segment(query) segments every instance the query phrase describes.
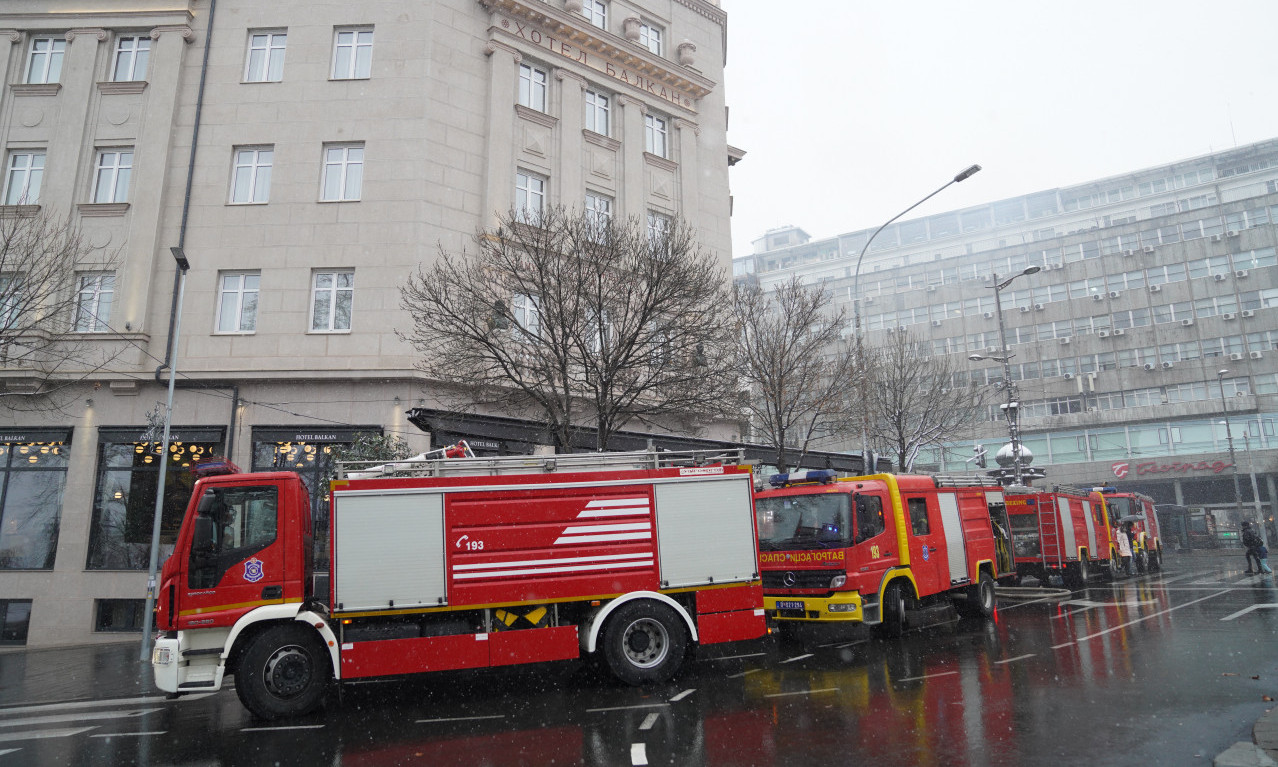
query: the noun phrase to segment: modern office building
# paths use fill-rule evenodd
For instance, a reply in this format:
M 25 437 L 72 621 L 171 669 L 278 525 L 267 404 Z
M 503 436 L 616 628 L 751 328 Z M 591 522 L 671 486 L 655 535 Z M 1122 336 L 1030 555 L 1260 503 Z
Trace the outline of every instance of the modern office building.
M 1278 464 L 1278 222 L 1278 139 L 1085 183 L 894 223 L 870 241 L 874 228 L 816 240 L 795 226 L 770 231 L 755 242 L 754 253 L 736 258 L 734 273 L 770 285 L 798 274 L 807 284 L 824 284 L 852 314 L 854 285 L 859 285 L 861 318 L 868 341 L 879 342 L 891 333 L 909 332 L 926 343 L 934 354 L 955 356 L 971 386 L 995 386 L 1004 378 L 1003 364 L 987 358 L 1010 356 L 1010 376 L 1019 391 L 1023 443 L 1048 475 L 1036 485 L 1115 485 L 1148 493 L 1161 503 L 1190 507 L 1190 522 L 1205 528 L 1202 514 L 1211 514 L 1223 532 L 1235 531 L 1241 518 L 1254 514 L 1253 478 L 1265 518 L 1272 519 Z M 988 446 L 990 457 L 1009 440 L 999 389 L 983 421 L 964 439 L 927 452 L 915 469 L 950 472 L 974 471 L 974 446 Z M 993 286 L 1033 266 L 1042 270 L 1017 278 L 999 291 L 1006 345 L 1001 340 Z M 1235 502 L 1235 471 L 1243 508 Z M 869 241 L 859 272 L 855 263 Z
M 730 258 L 728 166 L 742 154 L 728 146 L 723 77 L 726 15 L 715 0 L 371 0 L 357 3 L 316 0 L 8 0 L 0 6 L 0 137 L 4 172 L 0 217 L 72 217 L 88 246 L 77 264 L 75 315 L 52 329 L 108 354 L 109 365 L 87 372 L 61 410 L 39 412 L 0 405 L 0 645 L 44 646 L 125 639 L 140 629 L 160 460 L 168 461 L 160 554 L 168 554 L 193 480 L 189 466 L 200 457 L 225 454 L 245 469 L 295 468 L 315 485 L 330 450 L 364 431 L 398 434 L 424 450 L 432 437 L 408 421 L 408 412 L 447 408 L 396 329 L 408 329 L 398 290 L 407 276 L 442 250 L 457 251 L 502 211 L 562 204 L 603 216 L 646 218 L 655 228 L 674 215 L 688 220 L 727 269 Z M 174 367 L 178 372 L 168 457 L 148 430 Z M 7 397 L 34 389 L 31 370 L 0 366 L 0 386 Z M 468 435 L 465 422 L 453 418 L 449 438 Z M 513 447 L 491 438 L 476 446 L 501 452 Z M 190 264 L 183 282 L 173 248 Z

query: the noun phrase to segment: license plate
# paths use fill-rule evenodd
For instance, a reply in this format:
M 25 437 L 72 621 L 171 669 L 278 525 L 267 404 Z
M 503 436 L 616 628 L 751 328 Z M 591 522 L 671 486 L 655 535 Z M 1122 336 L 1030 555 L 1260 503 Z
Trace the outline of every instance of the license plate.
M 779 610 L 804 610 L 804 602 L 800 600 L 778 600 L 775 607 Z
M 171 657 L 171 649 L 167 647 L 158 647 L 154 649 L 153 658 L 153 665 L 166 665 L 170 663 Z

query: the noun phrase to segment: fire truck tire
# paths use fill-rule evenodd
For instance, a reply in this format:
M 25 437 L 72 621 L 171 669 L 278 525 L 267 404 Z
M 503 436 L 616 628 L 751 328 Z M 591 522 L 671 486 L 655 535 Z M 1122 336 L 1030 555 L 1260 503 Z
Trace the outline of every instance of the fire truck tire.
M 1148 552 L 1143 549 L 1134 555 L 1134 562 L 1137 573 L 1143 574 L 1147 572 L 1148 568 Z
M 1068 565 L 1063 575 L 1064 584 L 1068 588 L 1075 590 L 1085 588 L 1090 578 L 1090 561 L 1085 555 L 1078 563 L 1074 564 Z
M 282 624 L 267 629 L 250 640 L 237 666 L 235 687 L 242 704 L 259 719 L 269 720 L 306 714 L 316 709 L 321 703 L 331 677 L 330 661 L 315 632 L 302 625 Z
M 996 597 L 994 581 L 983 572 L 979 576 L 978 583 L 967 588 L 965 597 L 957 607 L 962 614 L 967 617 L 989 618 L 993 616 L 996 606 Z
M 1106 571 L 1106 579 L 1110 581 L 1117 581 L 1122 574 L 1122 562 L 1116 551 L 1111 550 Z
M 686 653 L 688 637 L 683 621 L 670 607 L 651 601 L 640 600 L 627 603 L 616 610 L 605 625 L 602 640 L 603 655 L 612 674 L 620 680 L 635 686 L 665 682 L 677 672 Z
M 885 590 L 881 607 L 882 621 L 880 625 L 881 633 L 885 636 L 893 638 L 900 637 L 908 630 L 907 603 L 907 593 L 900 580 L 889 583 Z
M 1161 547 L 1153 549 L 1149 554 L 1148 559 L 1148 568 L 1149 572 L 1154 572 L 1161 571 L 1162 562 Z

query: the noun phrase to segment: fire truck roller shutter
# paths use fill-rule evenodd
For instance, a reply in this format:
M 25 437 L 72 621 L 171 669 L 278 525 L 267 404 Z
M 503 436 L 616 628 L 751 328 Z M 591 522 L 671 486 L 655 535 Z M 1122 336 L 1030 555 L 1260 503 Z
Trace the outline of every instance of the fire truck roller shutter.
M 446 603 L 446 592 L 442 493 L 411 490 L 396 493 L 383 490 L 375 493 L 352 491 L 334 493 L 333 577 L 336 603 L 345 611 L 357 610 L 435 606 Z
M 1071 500 L 1066 496 L 1057 495 L 1058 516 L 1059 520 L 1058 525 L 1062 535 L 1064 547 L 1064 556 L 1072 558 L 1077 555 L 1074 524 L 1069 505 Z
M 695 481 L 663 483 L 654 487 L 660 560 L 660 576 L 664 589 L 732 582 L 746 582 L 758 579 L 758 558 L 754 529 L 751 479 L 747 473 L 713 478 L 699 477 Z
M 937 495 L 941 514 L 949 560 L 949 579 L 951 583 L 971 579 L 967 567 L 967 558 L 958 505 L 957 494 L 942 492 Z
M 1082 501 L 1086 528 L 1088 536 L 1088 549 L 1089 555 L 1095 557 L 1097 550 L 1097 546 L 1096 531 L 1093 516 L 1093 511 L 1089 500 Z

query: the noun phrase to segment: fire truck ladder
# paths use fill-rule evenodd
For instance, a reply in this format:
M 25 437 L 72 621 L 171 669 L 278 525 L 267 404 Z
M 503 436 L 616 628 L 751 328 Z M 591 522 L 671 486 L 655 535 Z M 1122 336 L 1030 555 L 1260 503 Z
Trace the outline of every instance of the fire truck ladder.
M 340 461 L 337 466 L 339 479 L 363 479 L 384 477 L 494 476 L 512 474 L 611 470 L 615 471 L 720 465 L 747 465 L 744 449 L 671 451 L 651 450 L 620 452 L 575 453 L 546 455 L 522 455 L 491 457 L 442 457 L 434 451 L 398 461 Z
M 948 487 L 998 487 L 997 482 L 990 479 L 975 475 L 957 474 L 938 474 L 932 476 L 935 486 L 939 488 Z
M 1064 567 L 1063 555 L 1060 536 L 1059 515 L 1059 508 L 1054 498 L 1052 497 L 1050 513 L 1045 513 L 1041 502 L 1036 506 L 1039 528 L 1039 537 L 1041 553 L 1045 565 L 1051 565 L 1054 559 L 1054 566 L 1059 569 Z

